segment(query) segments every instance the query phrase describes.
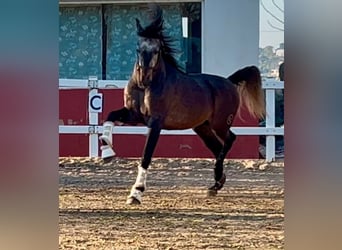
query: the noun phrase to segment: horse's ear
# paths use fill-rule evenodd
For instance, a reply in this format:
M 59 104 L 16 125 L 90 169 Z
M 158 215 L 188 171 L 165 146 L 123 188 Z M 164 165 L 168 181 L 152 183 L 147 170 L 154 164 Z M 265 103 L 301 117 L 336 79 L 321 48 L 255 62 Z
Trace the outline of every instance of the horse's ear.
M 142 32 L 143 30 L 143 29 L 140 23 L 139 19 L 136 18 L 136 24 L 137 32 L 138 34 Z

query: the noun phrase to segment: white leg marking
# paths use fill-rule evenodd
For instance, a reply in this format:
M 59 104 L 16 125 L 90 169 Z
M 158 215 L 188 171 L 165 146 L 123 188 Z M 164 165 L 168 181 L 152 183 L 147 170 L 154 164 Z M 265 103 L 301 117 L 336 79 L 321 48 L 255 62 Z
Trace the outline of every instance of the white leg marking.
M 139 166 L 138 169 L 138 173 L 135 184 L 133 185 L 129 196 L 127 197 L 129 198 L 133 198 L 137 199 L 140 203 L 142 199 L 142 193 L 144 193 L 136 188 L 139 187 L 143 187 L 145 191 L 146 187 L 146 182 L 147 174 L 147 170 Z
M 135 184 L 133 185 L 136 187 L 142 187 L 146 188 L 146 182 L 147 174 L 147 170 L 143 168 L 140 165 L 138 168 L 138 173 Z

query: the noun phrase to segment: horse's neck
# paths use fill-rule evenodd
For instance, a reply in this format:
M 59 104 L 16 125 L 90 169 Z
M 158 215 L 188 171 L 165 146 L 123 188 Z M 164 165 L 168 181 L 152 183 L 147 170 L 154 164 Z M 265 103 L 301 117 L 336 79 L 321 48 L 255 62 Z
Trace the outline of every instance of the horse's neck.
M 183 72 L 175 66 L 174 65 L 167 62 L 165 62 L 165 76 L 166 82 L 170 83 L 174 83 L 176 78 L 179 76 L 186 75 L 188 75 L 187 74 Z

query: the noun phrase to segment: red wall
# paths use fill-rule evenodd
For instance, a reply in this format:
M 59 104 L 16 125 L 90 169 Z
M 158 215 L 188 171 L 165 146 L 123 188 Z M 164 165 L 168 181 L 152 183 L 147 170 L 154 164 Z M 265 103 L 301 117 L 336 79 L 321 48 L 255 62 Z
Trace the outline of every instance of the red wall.
M 177 135 L 162 135 L 159 140 L 153 157 L 173 157 L 204 158 L 212 157 L 211 153 L 204 145 L 198 136 L 194 135 L 181 136 Z M 88 125 L 88 90 L 59 90 L 59 113 L 60 125 Z M 68 156 L 88 156 L 88 134 L 60 134 L 59 155 L 63 157 Z M 114 149 L 118 157 L 140 157 L 145 141 L 145 135 L 114 135 Z M 231 150 L 228 154 L 227 158 L 246 158 L 254 159 L 258 158 L 258 136 L 238 136 Z M 121 108 L 123 104 L 123 89 L 106 90 L 99 90 L 100 93 L 103 93 L 103 112 L 99 114 L 99 124 L 102 124 L 110 111 Z M 243 112 L 244 122 L 236 119 L 233 126 L 257 126 L 258 122 Z

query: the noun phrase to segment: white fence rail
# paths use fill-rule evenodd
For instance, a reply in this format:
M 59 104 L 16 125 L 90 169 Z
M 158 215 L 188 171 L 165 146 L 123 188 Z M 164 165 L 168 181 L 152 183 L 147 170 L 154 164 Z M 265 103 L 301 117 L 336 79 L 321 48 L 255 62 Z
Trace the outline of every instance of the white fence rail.
M 89 77 L 89 79 L 82 80 L 78 79 L 59 79 L 59 89 L 89 89 L 89 105 L 88 109 L 89 113 L 89 125 L 59 125 L 59 134 L 89 134 L 89 157 L 98 157 L 99 142 L 98 137 L 102 132 L 103 128 L 102 126 L 98 124 L 98 113 L 93 110 L 90 102 L 91 98 L 97 95 L 99 89 L 122 88 L 126 85 L 127 81 L 105 80 L 99 80 L 95 77 Z M 284 136 L 284 127 L 275 127 L 275 90 L 284 88 L 284 81 L 269 80 L 263 81 L 263 87 L 266 91 L 266 127 L 231 127 L 232 131 L 238 135 L 266 135 L 266 160 L 271 161 L 275 160 L 275 136 L 280 135 Z M 147 134 L 147 128 L 138 126 L 115 126 L 114 129 L 113 134 Z M 161 135 L 196 135 L 190 128 L 186 130 L 162 130 Z

